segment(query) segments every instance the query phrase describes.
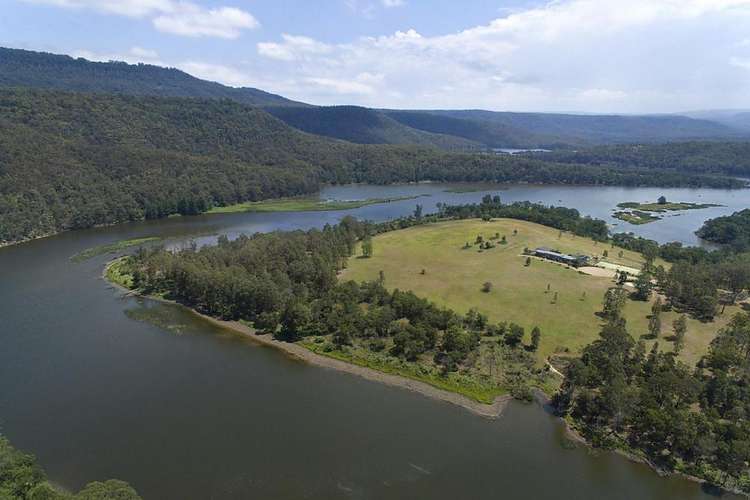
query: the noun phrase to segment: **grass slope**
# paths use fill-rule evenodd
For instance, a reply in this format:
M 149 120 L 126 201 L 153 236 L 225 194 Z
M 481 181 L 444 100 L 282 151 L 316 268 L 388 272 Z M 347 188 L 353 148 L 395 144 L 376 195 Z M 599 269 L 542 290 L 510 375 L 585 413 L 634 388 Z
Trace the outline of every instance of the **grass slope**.
M 491 222 L 475 220 L 445 222 L 386 233 L 375 237 L 373 242 L 374 256 L 368 259 L 354 258 L 340 278 L 359 281 L 376 279 L 380 270 L 384 270 L 387 288 L 410 290 L 439 304 L 463 313 L 473 307 L 488 315 L 491 321 L 513 321 L 525 327 L 528 334 L 533 326 L 539 326 L 542 332 L 539 359 L 568 350 L 573 352 L 597 338 L 601 323 L 595 313 L 599 312 L 604 291 L 613 284 L 610 278 L 585 275 L 555 263 L 536 260 L 527 268 L 521 255 L 525 247 L 549 246 L 564 252 L 600 255 L 607 249 L 609 262 L 637 268 L 642 265 L 642 257 L 636 253 L 615 248 L 540 225 L 516 220 L 499 219 Z M 736 308 L 727 308 L 725 314 L 713 323 L 706 324 L 690 319 L 685 347 L 681 356 L 692 362 L 702 354 L 718 329 L 736 312 Z M 630 332 L 636 339 L 647 332 L 651 303 L 628 301 L 625 312 Z M 466 242 L 472 243 L 479 233 L 486 239 L 495 234 L 506 235 L 508 243 L 479 253 L 476 245 L 467 250 L 462 248 Z M 664 337 L 668 337 L 672 322 L 678 315 L 674 312 L 664 312 L 662 316 Z M 484 293 L 481 289 L 484 282 L 493 282 L 492 292 Z M 663 349 L 671 350 L 671 343 L 662 338 L 659 342 Z M 556 291 L 558 295 L 557 303 L 552 303 Z

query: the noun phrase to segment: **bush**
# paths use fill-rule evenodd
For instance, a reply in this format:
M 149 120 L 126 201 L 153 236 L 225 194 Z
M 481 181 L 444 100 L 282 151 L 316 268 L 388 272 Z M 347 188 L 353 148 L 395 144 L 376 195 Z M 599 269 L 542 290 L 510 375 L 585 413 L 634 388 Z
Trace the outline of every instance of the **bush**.
M 371 341 L 368 346 L 370 351 L 375 352 L 380 352 L 384 350 L 386 346 L 385 341 L 382 339 L 378 338 Z

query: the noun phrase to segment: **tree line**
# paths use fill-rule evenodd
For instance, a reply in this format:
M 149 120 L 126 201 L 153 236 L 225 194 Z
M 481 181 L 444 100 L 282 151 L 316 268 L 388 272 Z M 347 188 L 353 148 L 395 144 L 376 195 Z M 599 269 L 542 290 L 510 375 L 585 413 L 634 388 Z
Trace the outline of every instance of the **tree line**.
M 561 150 L 535 155 L 556 162 L 605 166 L 612 166 L 620 168 L 637 167 L 659 170 L 698 174 L 728 175 L 746 177 L 750 176 L 750 141 L 699 141 L 667 142 L 663 144 L 643 144 L 609 145 L 573 150 Z
M 0 434 L 0 498 L 10 500 L 140 500 L 140 497 L 134 489 L 125 482 L 117 480 L 110 480 L 102 482 L 96 481 L 88 484 L 79 492 L 74 494 L 61 491 L 49 483 L 43 470 L 33 455 L 25 453 L 13 447 L 5 437 Z
M 738 251 L 746 251 L 750 250 L 750 209 L 746 209 L 741 211 L 736 212 L 729 216 L 719 217 L 708 221 L 695 233 L 701 238 L 711 242 L 729 246 Z
M 674 353 L 660 350 L 658 341 L 647 354 L 643 340 L 636 342 L 627 330 L 625 321 L 614 307 L 610 313 L 598 339 L 584 348 L 580 357 L 573 360 L 566 369 L 563 385 L 552 401 L 559 414 L 569 416 L 577 430 L 595 446 L 624 449 L 643 456 L 656 467 L 669 471 L 680 471 L 728 488 L 750 492 L 750 477 L 747 464 L 750 459 L 750 423 L 746 417 L 750 408 L 749 376 L 750 372 L 750 313 L 738 313 L 711 343 L 708 353 L 692 368 L 678 359 Z M 679 320 L 674 323 L 675 335 L 685 334 Z

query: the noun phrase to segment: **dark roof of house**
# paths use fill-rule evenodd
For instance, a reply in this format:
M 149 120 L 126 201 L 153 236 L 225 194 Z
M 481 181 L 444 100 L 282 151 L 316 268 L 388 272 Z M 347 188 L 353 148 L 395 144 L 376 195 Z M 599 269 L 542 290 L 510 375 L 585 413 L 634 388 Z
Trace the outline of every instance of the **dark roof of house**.
M 582 255 L 578 255 L 574 256 L 574 255 L 565 254 L 543 247 L 535 249 L 535 253 L 540 254 L 546 256 L 558 258 L 560 259 L 573 261 L 587 257 Z

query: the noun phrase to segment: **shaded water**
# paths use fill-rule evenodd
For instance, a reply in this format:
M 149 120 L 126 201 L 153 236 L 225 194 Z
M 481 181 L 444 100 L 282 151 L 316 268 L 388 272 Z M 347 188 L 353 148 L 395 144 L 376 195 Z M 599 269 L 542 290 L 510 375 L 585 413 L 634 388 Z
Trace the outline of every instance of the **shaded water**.
M 534 405 L 511 404 L 503 418 L 490 422 L 458 408 L 405 391 L 295 361 L 272 349 L 250 343 L 175 307 L 134 298 L 124 298 L 99 277 L 107 255 L 77 264 L 68 257 L 86 248 L 132 237 L 166 235 L 179 242 L 194 235 L 229 234 L 311 227 L 337 221 L 347 213 L 377 221 L 410 213 L 419 202 L 429 213 L 437 202 L 477 201 L 486 192 L 444 193 L 445 184 L 389 187 L 351 186 L 328 188 L 320 196 L 341 199 L 426 194 L 420 199 L 370 206 L 346 212 L 241 214 L 174 218 L 66 234 L 0 250 L 0 430 L 20 448 L 36 453 L 53 481 L 75 490 L 88 481 L 116 476 L 130 482 L 148 499 L 237 498 L 638 498 L 703 498 L 708 495 L 696 484 L 677 478 L 661 478 L 646 467 L 606 453 L 595 456 L 583 448 L 568 450 L 563 445 L 560 423 Z M 740 209 L 747 192 L 518 186 L 499 192 L 505 201 L 528 200 L 578 207 L 583 213 L 605 217 L 618 201 L 649 201 L 662 194 L 673 200 L 723 203 L 732 206 L 691 212 L 635 230 L 664 241 L 676 238 L 694 244 L 692 233 L 706 218 Z

